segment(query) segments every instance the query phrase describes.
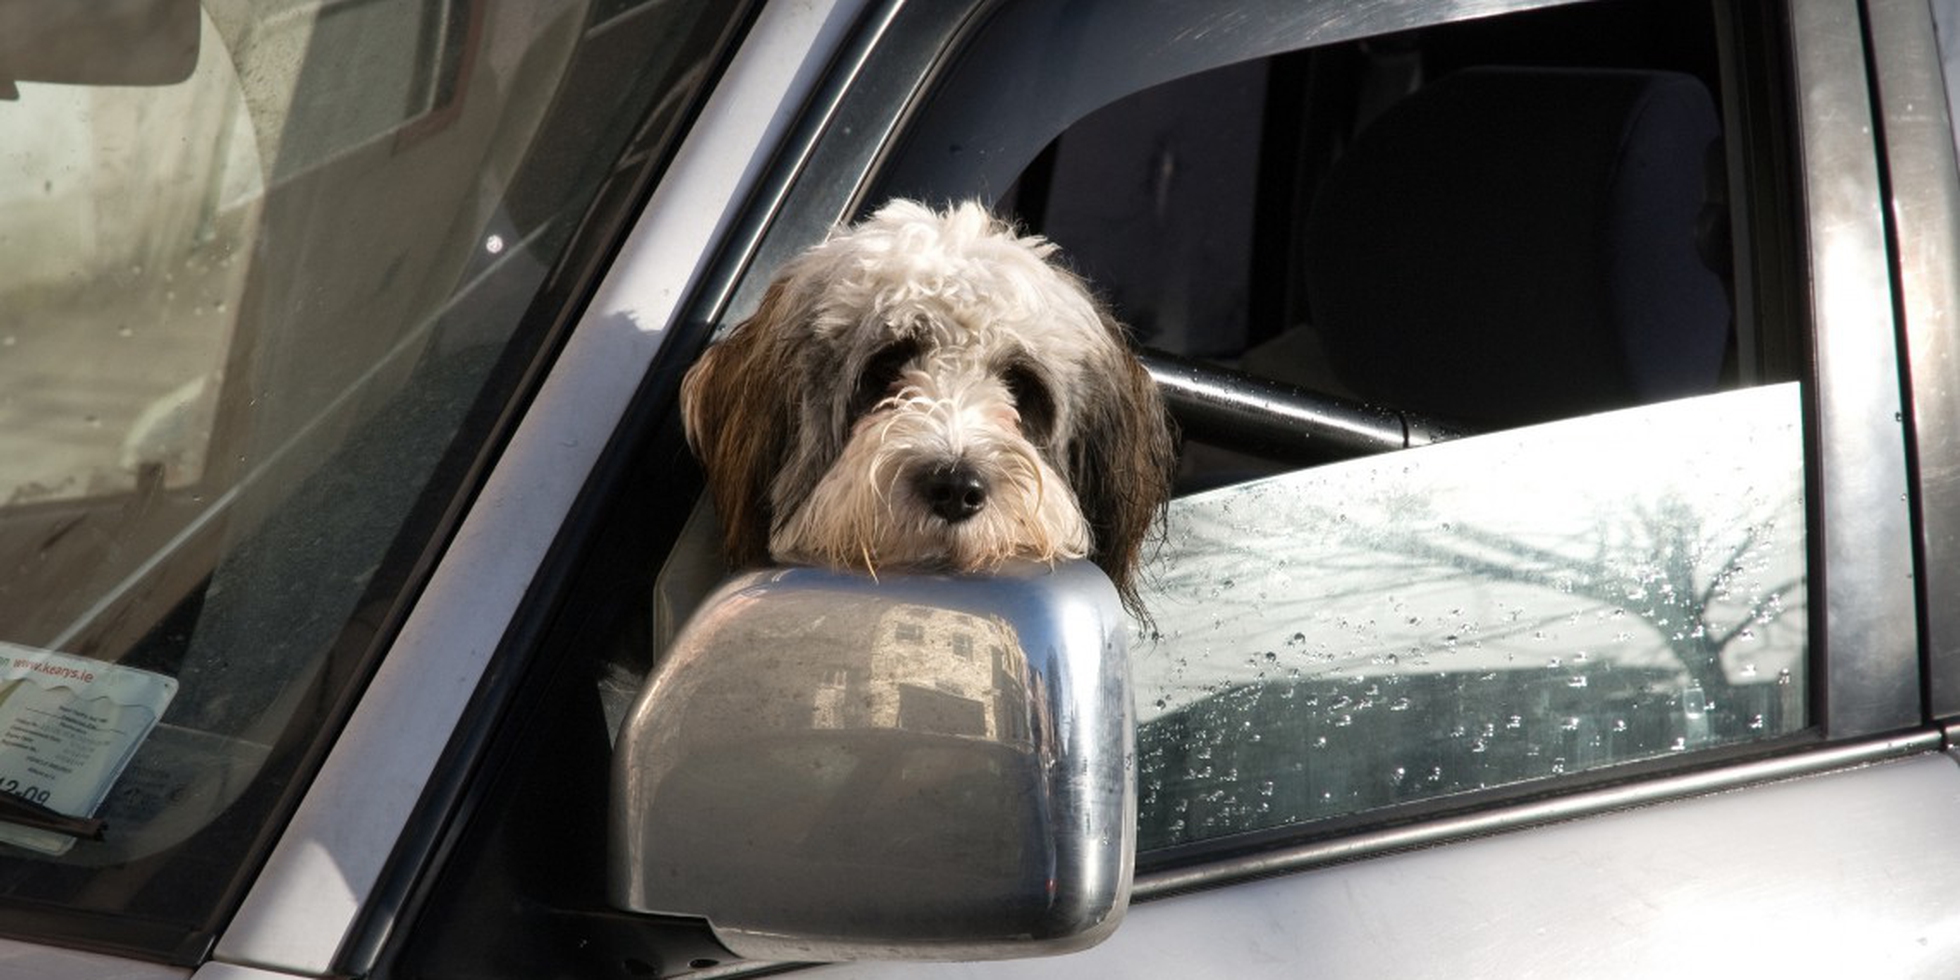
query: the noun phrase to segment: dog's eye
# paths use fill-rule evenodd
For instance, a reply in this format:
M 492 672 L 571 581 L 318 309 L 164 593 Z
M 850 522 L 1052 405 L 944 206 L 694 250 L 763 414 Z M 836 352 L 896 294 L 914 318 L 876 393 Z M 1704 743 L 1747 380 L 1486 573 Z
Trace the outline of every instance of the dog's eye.
M 870 358 L 861 372 L 853 392 L 851 413 L 853 418 L 861 417 L 868 412 L 879 402 L 891 395 L 905 366 L 916 357 L 920 349 L 917 341 L 905 340 L 888 345 Z
M 1051 433 L 1054 421 L 1054 402 L 1047 386 L 1033 368 L 1023 364 L 1009 366 L 1002 374 L 1002 380 L 1014 401 L 1024 436 L 1035 442 L 1044 442 Z

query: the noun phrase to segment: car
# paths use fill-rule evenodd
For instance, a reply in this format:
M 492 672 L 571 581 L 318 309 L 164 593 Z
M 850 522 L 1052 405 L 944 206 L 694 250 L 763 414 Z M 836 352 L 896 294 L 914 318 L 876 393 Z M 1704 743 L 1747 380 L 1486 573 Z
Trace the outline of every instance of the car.
M 29 0 L 0 16 L 0 975 L 43 978 L 966 976 L 1950 975 L 1960 963 L 1955 719 L 1960 719 L 1960 359 L 1960 175 L 1951 113 L 1960 6 L 1947 0 L 1161 1 L 863 0 L 228 5 L 146 0 L 85 14 Z M 635 706 L 696 608 L 728 577 L 677 410 L 680 379 L 705 347 L 753 311 L 781 262 L 891 198 L 981 202 L 1053 242 L 1129 327 L 1181 431 L 1177 485 L 1139 579 L 1145 614 L 1126 620 L 1134 848 L 1088 949 L 1024 936 L 881 955 L 875 943 L 757 944 L 703 911 L 620 902 L 617 826 L 676 828 L 711 869 L 770 852 L 713 818 L 615 798 L 614 767 Z M 917 903 L 874 875 L 837 875 L 871 932 Z M 970 811 L 1020 842 L 1066 828 L 995 791 Z M 690 772 L 716 807 L 769 809 L 796 787 L 746 797 L 708 779 L 732 754 Z M 950 632 L 921 628 L 869 642 L 910 645 L 969 663 Z M 917 697 L 936 712 L 974 693 L 924 681 Z M 767 867 L 725 897 L 767 906 Z M 841 704 L 860 676 L 840 669 L 817 684 Z

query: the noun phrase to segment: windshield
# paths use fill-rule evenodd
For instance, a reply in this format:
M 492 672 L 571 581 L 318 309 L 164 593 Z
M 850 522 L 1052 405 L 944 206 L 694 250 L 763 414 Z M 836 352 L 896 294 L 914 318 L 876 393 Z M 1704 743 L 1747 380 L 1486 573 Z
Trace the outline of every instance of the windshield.
M 0 932 L 194 963 L 201 956 L 338 717 L 370 670 L 502 418 L 584 287 L 559 269 L 618 230 L 635 187 L 666 155 L 739 11 L 737 4 L 592 2 L 493 5 L 469 0 L 249 3 L 148 0 L 82 16 L 56 0 L 8 5 L 0 30 Z

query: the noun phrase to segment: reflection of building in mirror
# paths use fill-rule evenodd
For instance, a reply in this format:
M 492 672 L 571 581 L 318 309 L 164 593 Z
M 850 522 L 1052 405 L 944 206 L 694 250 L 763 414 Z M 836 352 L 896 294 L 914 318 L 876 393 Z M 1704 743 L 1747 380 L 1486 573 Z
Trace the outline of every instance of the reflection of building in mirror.
M 894 605 L 877 621 L 869 659 L 859 668 L 829 671 L 815 695 L 815 727 L 880 727 L 941 734 L 983 737 L 1003 741 L 1026 741 L 1028 734 L 1024 656 L 1009 626 L 999 619 L 919 605 Z
M 725 605 L 731 624 L 716 627 L 738 631 L 739 638 L 726 641 L 758 652 L 770 669 L 738 678 L 720 677 L 685 698 L 689 713 L 715 728 L 767 731 L 895 729 L 920 734 L 964 736 L 1025 745 L 1042 719 L 1031 717 L 1027 656 L 1012 626 L 1001 618 L 920 604 L 872 602 L 859 606 L 829 597 L 773 596 L 767 609 L 737 599 Z
M 1807 584 L 1801 430 L 1794 384 L 1719 395 L 1525 429 L 1248 483 L 1175 502 L 1170 520 L 1167 562 L 1151 599 L 1158 635 L 1136 647 L 1145 838 L 1162 845 L 1796 731 L 1806 725 Z
M 196 72 L 178 85 L 119 87 L 21 83 L 18 98 L 0 106 L 0 247 L 0 505 L 129 492 L 141 486 L 185 487 L 201 478 L 257 224 L 264 182 L 257 140 L 226 48 L 207 21 Z

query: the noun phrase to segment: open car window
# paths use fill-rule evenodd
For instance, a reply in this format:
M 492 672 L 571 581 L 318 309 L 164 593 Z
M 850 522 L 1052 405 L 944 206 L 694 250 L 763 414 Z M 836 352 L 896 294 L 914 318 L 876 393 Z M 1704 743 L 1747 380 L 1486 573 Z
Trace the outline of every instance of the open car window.
M 1413 815 L 1679 764 L 1709 750 L 1812 736 L 1811 586 L 1801 308 L 1776 291 L 1791 246 L 1762 215 L 1791 201 L 1738 183 L 1784 149 L 1736 112 L 1730 48 L 1708 4 L 1607 1 L 1464 19 L 1453 6 L 1412 6 L 1368 23 L 1302 24 L 1287 5 L 1256 6 L 1228 31 L 1197 31 L 1207 12 L 1171 5 L 1129 20 L 1090 12 L 1057 26 L 1039 5 L 1007 5 L 940 79 L 870 197 L 983 195 L 1056 242 L 1131 328 L 1183 429 L 1177 496 L 1143 579 L 1150 616 L 1131 647 L 1138 686 L 1141 849 L 1146 868 L 1379 821 L 1385 806 Z M 1064 94 L 1028 114 L 1009 114 L 989 78 Z M 1131 62 L 1113 54 L 1176 37 L 1175 57 Z

